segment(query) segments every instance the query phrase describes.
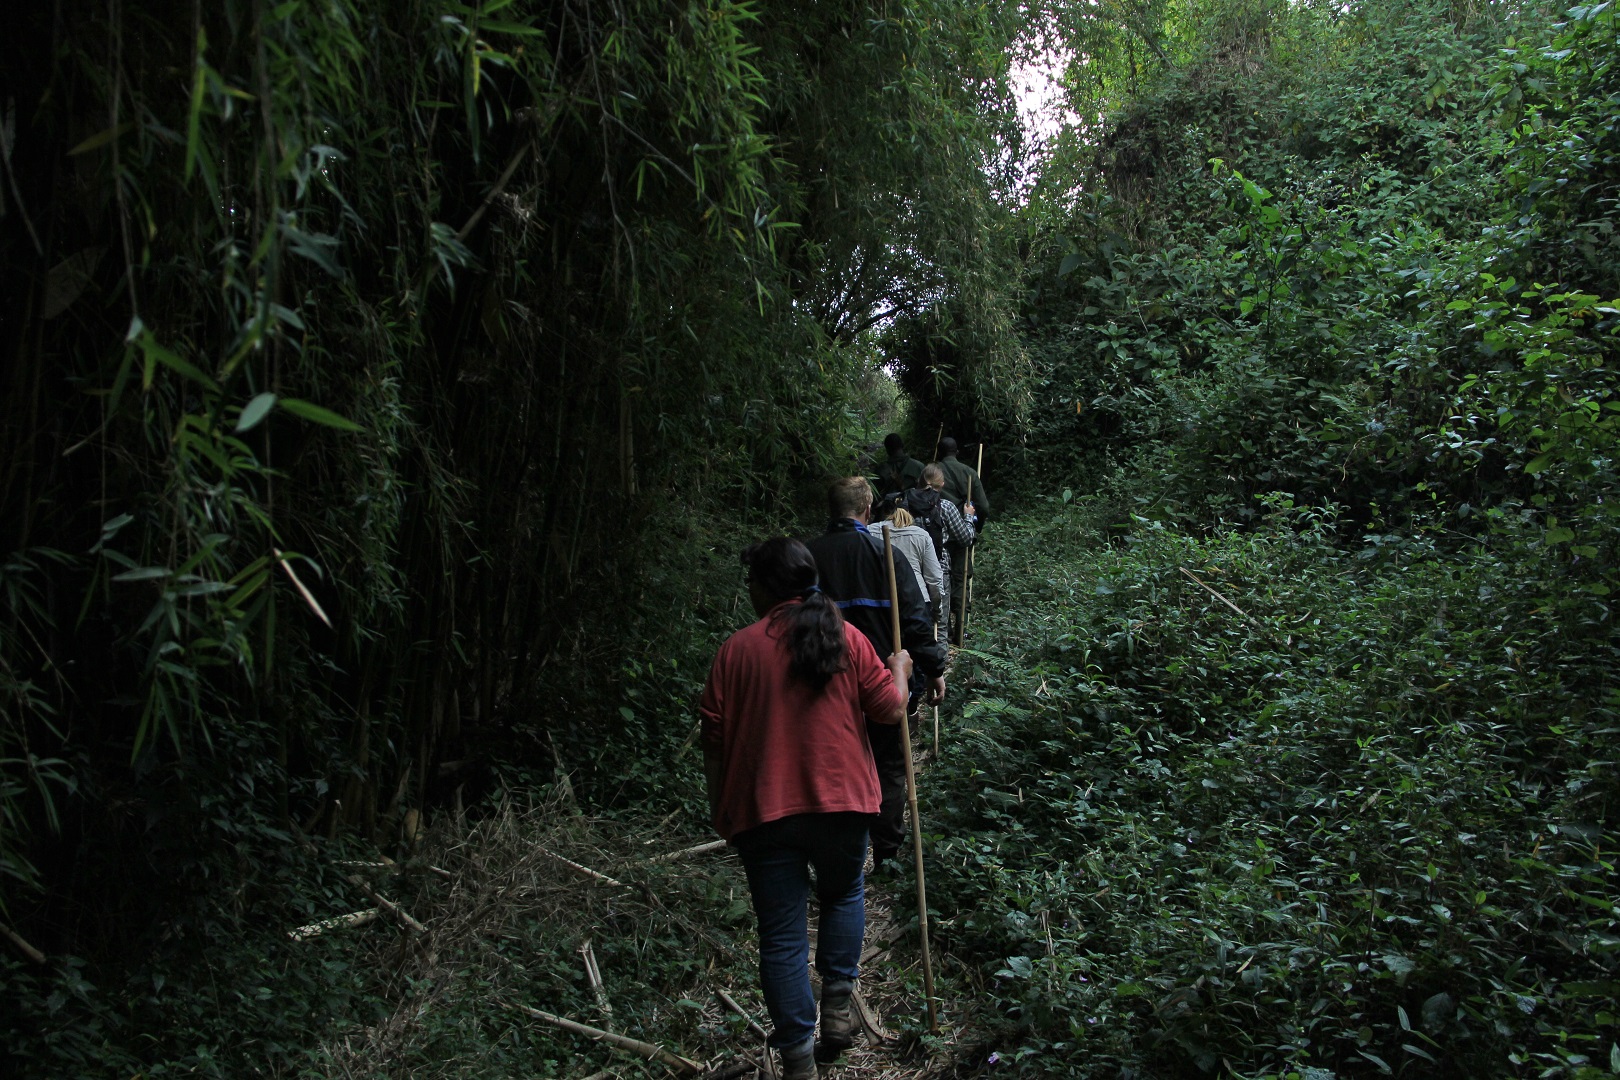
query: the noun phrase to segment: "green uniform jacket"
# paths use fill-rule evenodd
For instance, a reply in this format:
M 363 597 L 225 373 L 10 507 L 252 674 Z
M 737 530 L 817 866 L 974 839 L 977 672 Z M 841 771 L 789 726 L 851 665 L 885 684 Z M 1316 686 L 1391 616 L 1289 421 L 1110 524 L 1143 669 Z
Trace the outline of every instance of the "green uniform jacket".
M 977 471 L 954 458 L 948 458 L 938 462 L 945 474 L 943 494 L 960 509 L 969 501 L 969 495 L 981 520 L 989 520 L 990 504 Z
M 889 457 L 877 469 L 879 496 L 907 490 L 916 487 L 924 468 L 924 463 L 908 456 L 902 455 L 898 457 Z

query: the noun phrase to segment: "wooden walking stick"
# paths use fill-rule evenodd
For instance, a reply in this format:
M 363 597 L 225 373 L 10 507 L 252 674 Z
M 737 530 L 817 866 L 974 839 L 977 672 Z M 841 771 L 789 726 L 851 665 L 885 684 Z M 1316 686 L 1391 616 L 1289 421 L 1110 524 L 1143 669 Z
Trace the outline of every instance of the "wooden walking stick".
M 965 633 L 967 622 L 967 615 L 971 592 L 973 556 L 976 543 L 967 550 L 962 586 L 961 613 L 958 630 L 957 642 L 959 646 L 965 642 Z M 984 446 L 981 440 L 978 449 L 977 466 L 974 476 L 979 478 L 982 486 L 982 469 Z M 972 484 L 970 480 L 967 505 L 972 506 Z
M 909 699 L 903 708 L 900 723 L 901 747 L 905 768 L 909 808 L 911 816 L 917 885 L 917 898 L 926 1006 L 930 1031 L 937 1033 L 938 1027 L 929 941 L 926 887 L 923 859 L 923 847 L 918 813 L 915 775 L 909 730 Z M 896 654 L 903 649 L 891 531 L 884 528 L 884 551 L 891 616 L 893 650 Z

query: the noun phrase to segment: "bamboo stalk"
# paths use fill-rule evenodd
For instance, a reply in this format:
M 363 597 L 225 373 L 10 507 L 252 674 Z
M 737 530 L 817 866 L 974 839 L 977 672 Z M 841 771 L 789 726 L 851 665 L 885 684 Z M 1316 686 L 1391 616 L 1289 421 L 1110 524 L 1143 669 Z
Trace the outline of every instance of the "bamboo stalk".
M 649 1060 L 655 1060 L 689 1075 L 698 1073 L 703 1069 L 700 1064 L 673 1053 L 660 1046 L 600 1029 L 521 1004 L 504 1002 L 503 1006 L 564 1030 L 585 1036 L 631 1052 Z
M 869 1042 L 874 1045 L 890 1045 L 894 1040 L 892 1036 L 882 1028 L 875 1014 L 858 988 L 854 993 L 852 999 L 863 1028 L 865 1029 Z
M 543 847 L 537 849 L 543 854 L 582 875 L 609 885 L 622 888 L 626 887 L 623 883 L 607 875 L 598 872 L 549 850 Z
M 958 600 L 959 613 L 956 636 L 956 644 L 960 647 L 965 642 L 965 627 L 967 612 L 969 585 L 971 577 L 973 554 L 975 544 L 969 546 L 964 554 L 964 569 L 960 593 Z
M 723 989 L 716 988 L 715 992 L 720 1001 L 743 1019 L 751 1030 L 757 1034 L 761 1039 L 767 1038 L 767 1032 L 752 1016 Z
M 1225 596 L 1208 585 L 1192 572 L 1185 567 L 1178 566 L 1178 570 L 1242 618 L 1256 629 L 1264 631 L 1264 627 Z
M 613 1010 L 605 989 L 590 940 L 588 938 L 579 949 L 585 967 L 587 980 L 592 990 L 603 1018 L 604 1028 L 611 1025 Z
M 13 929 L 4 923 L 0 923 L 0 933 L 20 952 L 32 963 L 43 966 L 47 963 L 47 958 L 43 953 L 16 933 Z
M 364 892 L 384 911 L 415 933 L 425 934 L 427 928 L 397 904 L 384 897 L 374 889 L 363 878 L 356 874 L 345 875 L 349 882 Z
M 683 757 L 687 751 L 697 740 L 701 731 L 701 720 L 695 722 L 691 731 L 679 749 L 675 757 L 675 761 L 679 761 Z
M 651 857 L 648 861 L 652 863 L 670 862 L 723 849 L 727 846 L 727 840 L 717 840 L 681 850 L 661 854 Z
M 927 903 L 922 838 L 917 801 L 916 784 L 907 707 L 902 706 L 900 725 L 901 749 L 906 772 L 907 796 L 911 817 L 917 886 L 917 896 L 926 1006 L 930 1032 L 938 1032 L 938 1021 L 934 995 L 933 975 L 929 943 Z M 892 636 L 895 654 L 903 649 L 891 530 L 884 529 L 885 565 L 890 604 Z
M 380 914 L 380 908 L 371 908 L 314 922 L 288 931 L 288 936 L 294 941 L 303 941 L 333 929 L 348 928 L 363 925 L 375 920 Z
M 454 880 L 454 874 L 435 865 L 411 861 L 402 863 L 389 859 L 385 856 L 381 861 L 337 860 L 334 865 L 352 869 L 376 871 L 387 871 L 397 875 L 417 871 L 425 871 L 445 880 Z
M 975 544 L 967 550 L 963 580 L 962 613 L 958 637 L 958 645 L 964 644 L 972 588 L 974 555 L 976 548 L 976 536 Z M 984 445 L 981 439 L 978 449 L 977 466 L 974 473 L 982 485 L 982 470 Z M 968 503 L 972 506 L 972 481 L 969 482 Z
M 1279 640 L 1275 632 L 1269 629 L 1221 593 L 1211 587 L 1186 567 L 1178 566 L 1179 571 L 1239 616 L 1252 628 L 1275 642 Z M 1279 643 L 1296 653 L 1300 651 L 1290 639 L 1283 639 Z

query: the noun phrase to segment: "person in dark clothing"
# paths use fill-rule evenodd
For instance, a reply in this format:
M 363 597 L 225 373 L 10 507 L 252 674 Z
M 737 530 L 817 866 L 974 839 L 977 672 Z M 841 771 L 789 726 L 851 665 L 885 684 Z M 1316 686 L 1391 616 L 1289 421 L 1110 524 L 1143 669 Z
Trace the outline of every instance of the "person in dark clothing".
M 917 488 L 906 501 L 915 518 L 924 514 L 938 518 L 941 542 L 940 557 L 945 585 L 943 592 L 938 629 L 939 642 L 959 641 L 960 634 L 953 628 L 960 617 L 959 605 L 951 599 L 959 594 L 965 569 L 967 551 L 975 543 L 976 533 L 957 508 L 943 493 L 945 472 L 939 463 L 931 463 L 925 467 Z
M 944 493 L 970 521 L 977 531 L 988 518 L 990 513 L 990 504 L 981 479 L 976 470 L 957 460 L 958 444 L 954 438 L 944 437 L 939 444 L 940 464 L 945 474 Z
M 893 651 L 887 572 L 881 538 L 867 531 L 872 497 L 869 483 L 862 477 L 849 477 L 836 481 L 829 490 L 829 523 L 827 533 L 806 542 L 816 562 L 822 590 L 837 603 L 847 622 L 862 632 L 882 656 Z M 926 700 L 930 705 L 939 704 L 945 697 L 944 671 L 946 651 L 936 639 L 926 603 L 903 556 L 893 552 L 895 579 L 901 618 L 902 643 L 927 687 Z M 896 856 L 904 836 L 905 768 L 898 727 L 873 724 L 867 726 L 882 791 L 882 807 L 870 831 L 874 866 Z
M 888 457 L 877 469 L 879 495 L 887 495 L 908 490 L 915 486 L 923 469 L 923 463 L 909 456 L 906 452 L 903 439 L 898 433 L 891 433 L 883 440 Z
M 957 508 L 977 536 L 989 514 L 989 501 L 981 479 L 975 469 L 957 460 L 958 444 L 954 438 L 944 437 L 939 444 L 940 461 L 935 463 L 943 472 L 943 497 Z M 951 640 L 958 645 L 962 644 L 961 611 L 960 605 L 970 570 L 965 548 L 952 550 L 951 590 L 954 601 L 951 617 Z

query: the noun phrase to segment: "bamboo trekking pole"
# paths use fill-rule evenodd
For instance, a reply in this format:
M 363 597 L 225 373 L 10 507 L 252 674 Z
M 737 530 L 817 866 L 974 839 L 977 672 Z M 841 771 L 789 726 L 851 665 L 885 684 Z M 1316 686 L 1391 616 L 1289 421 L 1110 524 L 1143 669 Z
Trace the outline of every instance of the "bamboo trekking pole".
M 962 582 L 962 591 L 967 594 L 967 601 L 971 602 L 974 597 L 974 548 L 978 546 L 978 532 L 974 532 L 974 546 L 967 549 L 967 580 Z M 974 469 L 974 475 L 978 480 L 978 486 L 981 490 L 985 484 L 985 445 L 981 439 L 978 443 L 978 464 Z M 967 631 L 967 610 L 965 606 L 962 610 L 962 634 L 966 639 Z M 971 483 L 967 489 L 967 497 L 974 498 L 974 488 Z M 977 504 L 973 510 L 978 510 Z
M 938 1028 L 929 940 L 926 885 L 923 861 L 923 847 L 918 812 L 915 776 L 909 729 L 909 696 L 907 704 L 902 706 L 900 726 L 901 748 L 905 767 L 908 802 L 911 816 L 917 885 L 917 898 L 925 997 L 930 1032 L 937 1033 Z M 891 531 L 884 528 L 884 558 L 890 604 L 893 651 L 898 654 L 902 649 L 902 638 Z
M 961 611 L 957 640 L 958 647 L 965 643 L 968 607 L 971 591 L 973 558 L 976 545 L 976 534 L 975 544 L 967 550 L 962 586 Z M 975 475 L 982 485 L 982 470 L 984 446 L 982 440 L 979 444 Z M 972 482 L 969 481 L 968 505 L 973 505 L 973 495 Z

